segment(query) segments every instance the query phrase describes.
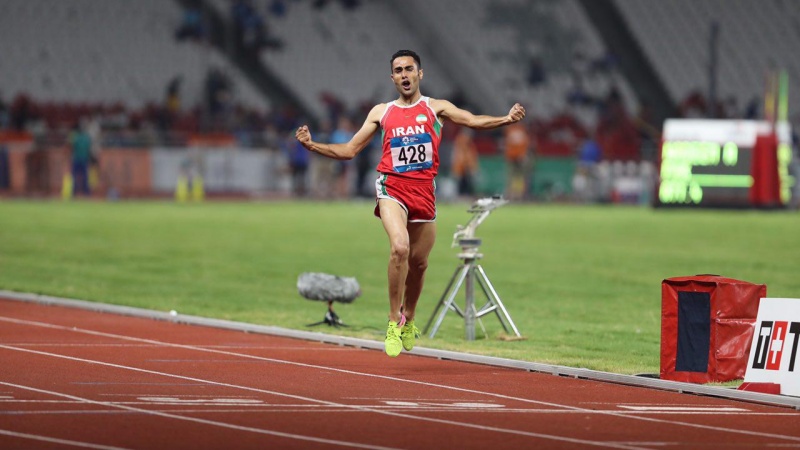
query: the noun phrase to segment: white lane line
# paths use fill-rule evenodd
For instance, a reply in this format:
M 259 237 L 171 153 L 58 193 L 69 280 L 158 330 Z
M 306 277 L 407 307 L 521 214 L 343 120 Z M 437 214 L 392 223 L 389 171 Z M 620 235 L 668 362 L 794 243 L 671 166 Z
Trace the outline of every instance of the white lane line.
M 287 438 L 291 439 L 349 447 L 386 450 L 397 450 L 390 447 L 383 447 L 339 440 L 320 438 L 265 429 L 238 425 L 163 412 L 138 408 L 130 406 L 98 401 L 58 392 L 52 391 L 0 381 L 0 383 L 7 386 L 74 400 L 85 403 L 108 407 L 121 409 L 142 414 L 163 417 L 202 424 L 231 429 Z
M 0 345 L 1 349 L 30 353 L 109 367 L 162 376 L 207 383 L 211 385 L 239 389 L 295 399 L 330 406 L 349 409 L 354 411 L 369 412 L 416 420 L 481 430 L 511 434 L 578 444 L 633 450 L 647 450 L 640 447 L 609 444 L 605 442 L 594 441 L 571 438 L 563 436 L 545 434 L 473 424 L 420 416 L 405 414 L 356 405 L 349 405 L 274 391 L 207 380 L 110 363 L 27 349 L 10 347 L 5 345 Z M 89 400 L 93 403 L 122 408 L 129 408 L 144 412 L 149 412 L 147 410 L 109 403 Z M 171 417 L 189 420 L 195 419 L 170 414 Z M 0 380 L 0 384 L 12 387 L 18 386 Z M 57 394 L 67 398 L 80 399 L 66 394 Z M 45 392 L 34 388 L 28 388 L 36 391 Z M 162 415 L 153 410 L 153 414 Z M 217 424 L 209 420 L 208 424 Z
M 659 441 L 647 441 L 637 442 L 627 441 L 629 442 L 618 441 L 618 443 L 621 443 L 633 445 L 639 445 L 648 447 L 670 447 L 679 444 L 675 442 Z
M 256 414 L 283 413 L 303 413 L 324 414 L 356 413 L 361 412 L 348 408 L 336 408 L 322 405 L 260 406 L 248 406 L 244 408 L 223 408 L 218 405 L 208 405 L 216 408 L 201 408 L 159 409 L 159 411 L 180 414 L 209 413 L 217 414 L 228 413 L 242 414 L 251 413 Z M 100 409 L 92 410 L 27 410 L 11 410 L 3 411 L 0 415 L 60 415 L 83 414 L 135 414 L 129 411 Z M 487 410 L 454 408 L 410 408 L 373 406 L 373 408 L 396 412 L 406 411 L 410 413 L 435 413 L 446 412 L 469 413 L 479 413 L 481 417 L 486 417 Z M 562 415 L 586 414 L 579 411 L 563 411 L 528 409 L 505 409 L 490 411 L 494 414 Z M 157 404 L 142 402 L 112 402 L 116 405 L 146 405 L 169 406 L 186 406 L 173 404 Z M 772 414 L 768 413 L 752 413 L 747 416 L 789 416 L 789 413 Z M 61 404 L 84 404 L 76 401 L 60 401 Z M 796 447 L 800 448 L 799 444 L 785 444 Z M 720 415 L 736 415 L 738 414 L 723 413 Z M 597 411 L 599 415 L 609 411 Z M 196 407 L 205 405 L 191 405 Z M 706 413 L 716 416 L 717 414 Z
M 137 397 L 137 401 L 110 401 L 106 403 L 117 405 L 191 406 L 208 406 L 209 408 L 191 411 L 221 412 L 233 411 L 240 412 L 295 412 L 303 410 L 317 412 L 361 412 L 350 406 L 333 406 L 321 404 L 267 403 L 260 400 L 242 401 L 231 399 L 194 400 L 190 401 L 169 397 Z M 500 405 L 488 406 L 482 403 L 471 406 L 467 404 L 436 404 L 424 403 L 420 404 L 392 403 L 386 402 L 385 405 L 372 404 L 360 406 L 366 408 L 396 411 L 431 412 L 475 412 L 483 414 L 491 413 L 496 414 L 522 413 L 534 415 L 605 415 L 610 413 L 631 414 L 640 414 L 636 411 L 598 410 L 589 411 L 528 408 L 510 408 Z M 660 415 L 719 415 L 757 417 L 795 417 L 797 413 L 787 412 L 769 412 L 737 411 L 726 412 L 710 411 L 694 412 L 652 411 L 647 414 Z M 51 405 L 70 405 L 81 404 L 81 402 L 68 400 L 20 400 L 0 401 L 0 404 Z M 7 415 L 23 414 L 29 411 L 36 413 L 58 413 L 58 411 L 42 410 L 27 410 L 0 410 L 0 416 Z M 221 407 L 235 407 L 240 407 L 234 410 Z M 175 412 L 191 410 L 175 410 Z
M 6 317 L 0 317 L 0 321 L 6 321 L 19 324 L 48 328 L 131 341 L 162 345 L 166 347 L 187 349 L 191 350 L 236 356 L 270 362 L 348 374 L 353 375 L 394 381 L 492 397 L 508 400 L 579 411 L 590 414 L 593 410 L 579 407 L 510 396 L 506 395 L 420 381 L 354 371 L 337 368 L 257 356 L 182 344 L 178 344 L 95 331 L 57 325 L 43 322 L 23 320 Z M 618 412 L 608 412 L 609 416 L 629 418 L 635 420 L 723 432 L 787 440 L 800 443 L 800 437 L 778 434 L 706 425 L 701 424 L 634 415 Z
M 146 403 L 175 404 L 192 404 L 215 405 L 229 405 L 233 404 L 241 406 L 250 405 L 265 405 L 264 401 L 257 399 L 227 398 L 186 399 L 176 397 L 164 396 L 153 396 L 149 397 L 138 397 L 137 400 Z
M 84 448 L 104 450 L 128 450 L 121 447 L 107 446 L 78 441 L 54 438 L 44 436 L 25 433 L 21 433 L 8 430 L 0 429 L 0 435 L 5 435 L 19 438 L 67 445 Z
M 88 343 L 61 343 L 55 342 L 51 343 L 33 342 L 7 342 L 4 344 L 19 347 L 96 347 L 101 348 L 105 347 L 138 348 L 146 348 L 161 347 L 164 345 L 156 344 L 134 344 Z M 243 350 L 280 350 L 303 351 L 333 351 L 338 352 L 352 350 L 346 347 L 316 348 L 305 346 L 267 346 L 263 345 L 253 346 L 245 344 L 239 345 L 203 345 L 204 348 L 234 349 Z
M 643 406 L 623 405 L 619 405 L 620 408 L 628 409 L 636 411 L 647 412 L 713 412 L 717 413 L 726 412 L 741 412 L 748 411 L 747 409 L 732 407 L 719 407 L 709 406 L 705 407 L 691 406 Z

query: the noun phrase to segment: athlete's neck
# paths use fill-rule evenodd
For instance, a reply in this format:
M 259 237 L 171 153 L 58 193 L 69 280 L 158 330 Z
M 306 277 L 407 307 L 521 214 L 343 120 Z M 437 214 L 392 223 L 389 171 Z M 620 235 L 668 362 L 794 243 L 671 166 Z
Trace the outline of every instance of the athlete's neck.
M 418 90 L 414 95 L 408 97 L 401 95 L 396 101 L 397 104 L 401 106 L 410 106 L 416 103 L 421 98 L 421 94 Z

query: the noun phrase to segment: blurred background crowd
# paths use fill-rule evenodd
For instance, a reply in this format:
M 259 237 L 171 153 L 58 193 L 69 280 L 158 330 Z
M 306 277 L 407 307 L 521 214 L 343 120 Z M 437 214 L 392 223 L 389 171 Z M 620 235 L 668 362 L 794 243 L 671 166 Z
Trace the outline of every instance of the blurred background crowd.
M 500 116 L 516 101 L 529 111 L 523 123 L 492 132 L 475 132 L 444 126 L 439 189 L 441 198 L 503 193 L 512 199 L 647 203 L 651 194 L 663 121 L 671 117 L 769 119 L 765 85 L 774 71 L 782 70 L 792 82 L 800 78 L 800 61 L 793 55 L 800 46 L 800 9 L 793 0 L 435 0 L 57 0 L 3 0 L 0 9 L 0 195 L 49 195 L 64 189 L 64 174 L 69 173 L 75 194 L 146 196 L 172 192 L 178 176 L 204 177 L 209 194 L 288 196 L 328 198 L 370 197 L 380 147 L 376 141 L 353 161 L 335 162 L 309 154 L 292 139 L 295 127 L 309 122 L 316 140 L 347 142 L 373 105 L 397 97 L 389 77 L 389 56 L 400 48 L 412 48 L 422 55 L 422 94 L 448 99 L 475 112 Z M 798 92 L 789 90 L 789 121 L 797 127 Z

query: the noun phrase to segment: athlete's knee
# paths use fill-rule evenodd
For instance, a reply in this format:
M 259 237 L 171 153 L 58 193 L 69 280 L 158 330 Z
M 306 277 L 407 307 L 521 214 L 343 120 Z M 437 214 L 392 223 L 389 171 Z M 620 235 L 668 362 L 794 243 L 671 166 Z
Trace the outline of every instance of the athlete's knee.
M 416 272 L 420 273 L 424 273 L 428 267 L 428 257 L 420 258 L 411 257 L 409 261 L 409 269 Z
M 404 263 L 408 261 L 410 250 L 409 244 L 406 242 L 393 242 L 391 245 L 391 250 L 390 257 L 393 263 L 399 264 L 400 263 Z

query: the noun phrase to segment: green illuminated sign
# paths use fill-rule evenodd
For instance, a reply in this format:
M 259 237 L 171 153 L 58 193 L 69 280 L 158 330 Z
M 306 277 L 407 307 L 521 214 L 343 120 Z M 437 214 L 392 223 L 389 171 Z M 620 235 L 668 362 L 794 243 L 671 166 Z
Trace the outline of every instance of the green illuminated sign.
M 709 191 L 731 194 L 731 190 L 740 191 L 749 189 L 753 184 L 753 179 L 749 172 L 749 150 L 746 158 L 743 158 L 740 150 L 735 142 L 727 142 L 722 145 L 718 142 L 696 141 L 665 141 L 662 147 L 662 157 L 660 173 L 661 182 L 659 187 L 658 198 L 662 204 L 701 204 Z

